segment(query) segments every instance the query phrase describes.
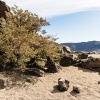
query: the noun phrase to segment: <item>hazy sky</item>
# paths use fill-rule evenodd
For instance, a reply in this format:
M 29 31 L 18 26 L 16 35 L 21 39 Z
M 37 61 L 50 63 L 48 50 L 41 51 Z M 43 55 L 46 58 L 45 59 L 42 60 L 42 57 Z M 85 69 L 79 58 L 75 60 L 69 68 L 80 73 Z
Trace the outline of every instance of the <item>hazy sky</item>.
M 79 42 L 96 40 L 100 41 L 100 0 L 40 0 L 42 1 L 38 0 L 1 0 L 4 1 L 11 7 L 14 5 L 16 5 L 23 9 L 28 10 L 33 13 L 35 13 L 42 17 L 46 18 L 50 23 L 51 25 L 45 28 L 48 34 L 54 35 L 58 35 L 56 37 L 60 38 L 56 41 L 59 43 L 68 42 Z

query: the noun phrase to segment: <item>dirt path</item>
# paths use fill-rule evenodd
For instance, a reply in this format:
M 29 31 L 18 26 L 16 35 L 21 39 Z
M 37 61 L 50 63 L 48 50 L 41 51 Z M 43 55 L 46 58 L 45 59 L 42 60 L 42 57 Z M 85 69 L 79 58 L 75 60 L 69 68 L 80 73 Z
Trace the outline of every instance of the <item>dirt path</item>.
M 96 72 L 94 72 L 84 69 L 72 66 L 68 67 L 64 67 L 59 73 L 46 75 L 45 77 L 40 77 L 38 82 L 34 85 L 28 83 L 27 82 L 25 87 L 21 87 L 17 86 L 13 88 L 7 90 L 7 89 L 0 90 L 0 100 L 100 100 L 100 84 L 98 84 L 98 82 L 100 79 L 100 75 Z M 58 78 L 64 78 L 70 81 L 70 86 L 68 90 L 68 91 L 63 92 L 59 92 L 56 88 L 57 82 L 58 82 Z M 76 94 L 73 92 L 72 91 L 72 86 L 79 84 L 83 88 L 81 93 L 80 94 Z

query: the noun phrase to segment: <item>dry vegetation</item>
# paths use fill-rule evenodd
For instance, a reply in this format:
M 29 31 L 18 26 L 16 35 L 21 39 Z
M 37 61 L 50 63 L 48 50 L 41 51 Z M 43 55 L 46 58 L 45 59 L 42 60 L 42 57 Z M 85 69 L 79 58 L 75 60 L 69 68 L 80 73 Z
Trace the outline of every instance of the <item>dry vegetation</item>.
M 26 10 L 24 11 L 16 6 L 14 7 L 12 7 L 10 12 L 6 12 L 6 19 L 2 18 L 0 20 L 1 25 L 0 32 L 0 66 L 2 66 L 2 68 L 8 68 L 6 67 L 13 68 L 17 67 L 21 68 L 25 68 L 27 66 L 27 62 L 30 62 L 32 58 L 37 59 L 47 59 L 48 55 L 52 61 L 59 59 L 59 48 L 58 44 L 54 42 L 55 38 L 52 37 L 47 35 L 45 31 L 46 30 L 41 30 L 41 27 L 49 25 L 49 24 L 46 20 L 41 17 L 38 17 L 38 15 L 30 13 L 30 12 Z M 37 34 L 40 33 L 42 34 Z M 33 61 L 32 63 L 34 63 Z

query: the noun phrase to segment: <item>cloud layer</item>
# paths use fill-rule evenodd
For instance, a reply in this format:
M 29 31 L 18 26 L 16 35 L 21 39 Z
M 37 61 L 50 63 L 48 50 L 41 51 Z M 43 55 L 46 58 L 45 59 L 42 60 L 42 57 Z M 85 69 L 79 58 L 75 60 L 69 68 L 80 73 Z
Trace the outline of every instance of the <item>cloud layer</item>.
M 1 0 L 4 1 L 11 7 L 14 5 L 16 5 L 23 9 L 31 11 L 33 13 L 35 13 L 39 15 L 39 16 L 46 17 L 52 17 L 61 15 L 75 13 L 75 12 L 84 11 L 92 9 L 93 11 L 93 8 L 99 8 L 100 6 L 100 0 L 40 0 L 42 1 L 34 0 Z

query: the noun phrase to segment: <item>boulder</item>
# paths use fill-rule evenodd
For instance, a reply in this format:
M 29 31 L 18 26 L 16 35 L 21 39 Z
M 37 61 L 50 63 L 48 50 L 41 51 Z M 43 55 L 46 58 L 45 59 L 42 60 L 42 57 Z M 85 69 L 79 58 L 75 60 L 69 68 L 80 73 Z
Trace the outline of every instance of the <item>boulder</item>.
M 69 83 L 71 83 L 69 81 L 65 79 L 59 78 L 58 81 L 58 87 L 59 91 L 67 91 L 69 87 Z
M 84 53 L 82 53 L 78 55 L 78 58 L 81 59 L 86 59 L 88 56 L 88 54 Z
M 59 72 L 62 68 L 59 64 L 55 63 L 51 63 L 51 64 L 46 67 L 48 67 L 46 71 L 50 73 L 54 73 Z
M 78 59 L 78 55 L 74 53 L 75 54 L 70 54 L 70 56 L 74 59 L 72 60 L 77 60 Z
M 63 68 L 57 63 L 53 62 L 50 58 L 51 57 L 47 57 L 47 62 L 45 67 L 47 67 L 47 70 L 46 71 L 50 73 L 54 73 L 58 72 Z
M 71 53 L 73 51 L 69 48 L 71 47 L 65 46 L 63 46 L 63 51 L 67 53 Z
M 0 0 L 0 19 L 2 17 L 6 19 L 6 17 L 5 12 L 9 12 L 10 11 L 10 7 L 6 5 L 6 3 Z
M 73 58 L 70 56 L 64 56 L 62 57 L 61 57 L 60 61 L 60 65 L 63 66 L 69 66 L 73 64 Z
M 80 66 L 84 68 L 93 69 L 94 68 L 95 69 L 100 68 L 100 58 L 98 58 L 88 57 L 88 58 L 80 61 Z
M 60 51 L 59 52 L 63 55 L 65 55 L 71 53 L 73 51 L 67 46 L 60 46 Z

